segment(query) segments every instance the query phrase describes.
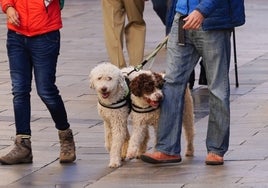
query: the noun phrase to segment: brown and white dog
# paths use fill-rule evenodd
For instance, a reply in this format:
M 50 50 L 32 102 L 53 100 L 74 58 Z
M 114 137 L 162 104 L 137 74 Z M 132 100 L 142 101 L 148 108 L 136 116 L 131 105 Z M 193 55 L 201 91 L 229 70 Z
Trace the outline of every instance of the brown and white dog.
M 164 83 L 163 74 L 157 73 L 151 71 L 145 70 L 140 70 L 140 71 L 131 73 L 129 76 L 130 82 L 130 86 L 132 109 L 131 108 L 132 131 L 127 152 L 127 158 L 131 159 L 134 158 L 139 158 L 141 154 L 145 153 L 149 139 L 149 126 L 153 126 L 156 137 L 159 118 L 160 112 L 160 103 L 163 98 L 163 94 L 161 90 Z M 194 123 L 193 102 L 190 90 L 187 86 L 185 94 L 185 101 L 183 119 L 183 127 L 187 145 L 185 156 L 193 156 L 194 150 L 193 142 L 194 136 Z
M 90 82 L 90 87 L 96 90 L 98 99 L 98 103 L 97 107 L 99 115 L 103 118 L 104 123 L 105 137 L 105 146 L 110 155 L 110 160 L 109 167 L 114 168 L 118 167 L 122 165 L 121 161 L 125 159 L 128 145 L 129 135 L 127 124 L 130 109 L 129 100 L 129 89 L 124 76 L 119 68 L 114 65 L 110 63 L 101 63 L 92 69 L 89 76 Z

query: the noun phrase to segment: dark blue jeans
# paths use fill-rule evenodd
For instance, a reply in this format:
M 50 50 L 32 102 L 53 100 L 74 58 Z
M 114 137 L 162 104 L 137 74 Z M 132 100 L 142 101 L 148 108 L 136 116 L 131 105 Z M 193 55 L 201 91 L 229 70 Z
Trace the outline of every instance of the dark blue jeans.
M 60 31 L 55 31 L 41 35 L 32 37 L 28 37 L 9 30 L 7 34 L 7 47 L 12 85 L 13 101 L 15 119 L 16 129 L 16 134 L 24 134 L 31 135 L 30 121 L 31 119 L 31 106 L 30 97 L 32 77 L 34 72 L 34 75 L 37 92 L 41 99 L 45 104 L 49 111 L 55 123 L 56 128 L 60 130 L 64 130 L 70 127 L 68 122 L 65 107 L 56 85 L 55 86 L 57 59 L 59 54 L 60 44 Z

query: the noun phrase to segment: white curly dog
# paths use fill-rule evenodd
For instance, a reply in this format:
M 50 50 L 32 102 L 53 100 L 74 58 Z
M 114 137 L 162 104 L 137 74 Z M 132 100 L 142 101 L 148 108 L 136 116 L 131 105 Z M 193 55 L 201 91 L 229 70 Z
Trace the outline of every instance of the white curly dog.
M 130 109 L 129 102 L 129 89 L 124 76 L 118 67 L 110 63 L 101 63 L 92 69 L 89 76 L 90 84 L 91 88 L 95 89 L 98 98 L 98 102 L 97 107 L 99 115 L 103 118 L 104 123 L 105 137 L 105 146 L 110 155 L 110 160 L 109 167 L 114 168 L 118 167 L 122 165 L 122 160 L 125 160 L 128 145 L 129 135 L 127 124 Z

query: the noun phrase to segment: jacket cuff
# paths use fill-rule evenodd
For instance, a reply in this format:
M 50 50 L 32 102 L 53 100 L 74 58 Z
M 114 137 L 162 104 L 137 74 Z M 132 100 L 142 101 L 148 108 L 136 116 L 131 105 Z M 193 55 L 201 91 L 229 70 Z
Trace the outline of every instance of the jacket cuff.
M 2 8 L 3 12 L 6 13 L 7 9 L 10 7 L 14 7 L 14 5 L 9 3 L 9 4 L 4 5 Z

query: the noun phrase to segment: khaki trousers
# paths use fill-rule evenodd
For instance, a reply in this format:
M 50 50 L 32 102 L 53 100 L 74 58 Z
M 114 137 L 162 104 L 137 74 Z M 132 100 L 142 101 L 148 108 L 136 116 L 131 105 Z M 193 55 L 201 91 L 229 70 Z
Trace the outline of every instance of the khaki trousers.
M 121 68 L 126 67 L 127 65 L 124 56 L 123 48 L 124 46 L 124 42 L 125 40 L 129 59 L 129 65 L 135 66 L 141 63 L 143 59 L 144 53 L 145 38 L 146 30 L 146 26 L 145 22 L 143 18 L 144 4 L 144 0 L 102 0 L 102 8 L 103 16 L 104 32 L 105 42 L 108 53 L 111 63 Z M 125 25 L 126 16 L 128 21 Z

